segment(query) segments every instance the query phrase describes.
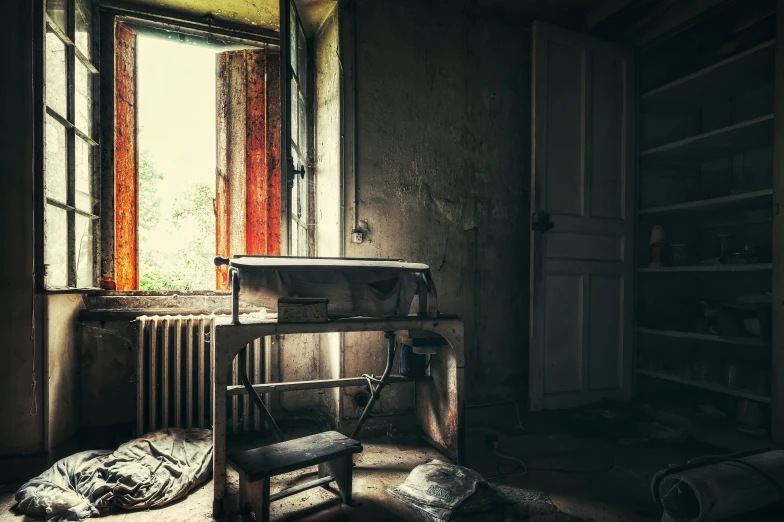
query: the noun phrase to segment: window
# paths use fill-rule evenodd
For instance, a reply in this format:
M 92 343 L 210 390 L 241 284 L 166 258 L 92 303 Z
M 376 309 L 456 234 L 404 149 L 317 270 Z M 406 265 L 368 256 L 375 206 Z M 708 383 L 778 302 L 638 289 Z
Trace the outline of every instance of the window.
M 105 249 L 102 258 L 102 284 L 117 290 L 220 290 L 229 288 L 226 267 L 215 268 L 211 260 L 216 254 L 225 257 L 237 254 L 279 255 L 281 215 L 280 158 L 280 62 L 278 45 L 231 40 L 213 35 L 195 35 L 170 25 L 163 29 L 145 24 L 146 20 L 117 19 L 114 34 L 115 67 L 108 85 L 114 84 L 114 126 L 112 166 L 103 165 L 114 177 L 114 196 L 104 202 L 104 218 L 113 220 L 112 248 Z
M 92 0 L 46 0 L 45 64 L 44 185 L 44 286 L 51 289 L 95 287 L 96 237 L 97 224 L 95 163 L 97 159 L 93 110 L 95 79 L 98 72 L 94 64 L 93 22 L 94 16 Z
M 309 139 L 308 66 L 308 43 L 295 5 L 291 1 L 289 22 L 290 62 L 290 127 L 291 145 L 289 170 L 296 173 L 290 177 L 290 191 L 289 256 L 306 256 L 313 255 L 311 228 L 308 224 L 315 222 L 311 213 L 312 160 L 310 162 Z

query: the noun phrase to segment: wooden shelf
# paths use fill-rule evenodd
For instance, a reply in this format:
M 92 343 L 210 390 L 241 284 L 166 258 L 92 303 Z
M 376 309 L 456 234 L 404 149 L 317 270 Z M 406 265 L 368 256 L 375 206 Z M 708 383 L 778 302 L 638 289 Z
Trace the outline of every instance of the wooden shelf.
M 668 273 L 691 272 L 741 272 L 764 271 L 772 269 L 772 263 L 760 263 L 762 264 L 710 265 L 699 265 L 652 268 L 639 268 L 637 273 Z
M 764 347 L 768 347 L 771 345 L 760 338 L 748 336 L 726 337 L 716 335 L 677 331 L 661 330 L 639 327 L 636 332 L 643 334 L 660 336 L 674 338 L 678 338 L 702 341 L 724 343 L 739 345 Z
M 694 136 L 642 151 L 640 155 L 640 160 L 658 164 L 692 164 L 728 156 L 772 144 L 774 114 L 768 114 L 763 116 Z
M 729 395 L 767 404 L 771 404 L 771 398 L 742 390 L 725 386 L 699 381 L 684 379 L 668 373 L 641 369 L 636 370 L 637 375 L 643 375 L 648 377 L 671 382 L 683 385 L 706 390 L 727 395 Z
M 642 94 L 641 99 L 644 107 L 658 108 L 664 105 L 682 106 L 698 104 L 706 98 L 727 98 L 738 92 L 739 88 L 753 88 L 773 83 L 775 40 L 772 39 L 666 84 Z
M 745 210 L 757 208 L 772 203 L 773 190 L 771 189 L 757 191 L 708 199 L 663 206 L 653 207 L 639 210 L 639 215 L 672 214 L 682 214 L 714 210 Z

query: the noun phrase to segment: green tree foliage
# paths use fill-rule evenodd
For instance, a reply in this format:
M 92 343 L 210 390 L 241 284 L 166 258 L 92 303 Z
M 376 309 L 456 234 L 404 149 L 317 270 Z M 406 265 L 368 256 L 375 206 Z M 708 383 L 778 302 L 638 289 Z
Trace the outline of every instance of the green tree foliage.
M 177 197 L 169 213 L 161 215 L 161 185 L 164 178 L 151 162 L 147 154 L 143 151 L 140 155 L 140 190 L 139 213 L 140 243 L 140 286 L 142 290 L 186 290 L 215 288 L 215 271 L 212 263 L 215 247 L 214 189 L 205 184 L 195 184 L 189 187 Z

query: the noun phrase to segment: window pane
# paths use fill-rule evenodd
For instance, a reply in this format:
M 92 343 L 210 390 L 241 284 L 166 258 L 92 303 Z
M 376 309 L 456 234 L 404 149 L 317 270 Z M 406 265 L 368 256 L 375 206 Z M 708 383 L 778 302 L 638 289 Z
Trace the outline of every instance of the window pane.
M 307 233 L 306 229 L 302 228 L 298 225 L 295 227 L 299 229 L 299 244 L 298 251 L 297 255 L 302 256 L 307 256 L 308 254 L 307 237 Z
M 303 91 L 306 92 L 307 78 L 307 55 L 306 40 L 301 25 L 298 24 L 297 53 L 298 53 L 297 64 L 297 71 L 299 82 Z
M 66 68 L 66 46 L 52 31 L 47 31 L 46 36 L 46 104 L 64 118 L 67 118 L 67 91 Z
M 299 131 L 299 138 L 297 141 L 299 147 L 300 153 L 303 157 L 306 157 L 308 153 L 307 146 L 308 148 L 307 129 L 308 129 L 306 119 L 306 105 L 300 94 L 298 104 L 298 115 L 299 121 L 298 125 Z
M 297 25 L 296 10 L 292 1 L 290 4 L 290 23 L 289 27 L 290 33 L 289 32 L 290 44 L 290 61 L 292 70 L 296 73 L 297 69 Z
M 77 214 L 75 217 L 75 242 L 76 266 L 77 286 L 80 288 L 91 287 L 95 286 L 93 274 L 94 272 L 94 263 L 93 220 Z
M 298 114 L 299 113 L 298 106 L 298 102 L 299 98 L 296 80 L 292 78 L 291 83 L 291 90 L 290 94 L 291 102 L 291 139 L 293 143 L 298 143 L 299 139 Z
M 75 80 L 76 94 L 75 106 L 76 110 L 76 117 L 75 124 L 77 128 L 92 138 L 92 83 L 93 79 L 90 71 L 80 60 L 76 59 L 76 69 L 75 67 L 76 76 Z
M 63 288 L 68 286 L 67 268 L 68 244 L 67 221 L 67 211 L 47 204 L 45 208 L 44 241 L 45 245 L 44 254 L 44 269 L 45 287 L 50 288 Z
M 67 160 L 66 131 L 65 127 L 52 117 L 47 114 L 45 129 L 44 176 L 45 196 L 63 203 L 67 203 Z
M 66 11 L 67 5 L 67 0 L 46 0 L 46 10 L 48 15 L 59 27 L 63 32 L 67 32 L 67 15 Z
M 297 224 L 292 220 L 290 225 L 291 247 L 291 251 L 289 255 L 295 256 L 299 254 L 297 251 L 299 242 L 298 241 L 298 232 L 299 228 Z
M 78 209 L 93 213 L 93 158 L 94 150 L 92 146 L 77 136 L 75 148 L 75 205 Z
M 86 56 L 90 59 L 92 50 L 90 42 L 90 36 L 92 28 L 92 0 L 75 0 L 75 43 L 78 49 Z

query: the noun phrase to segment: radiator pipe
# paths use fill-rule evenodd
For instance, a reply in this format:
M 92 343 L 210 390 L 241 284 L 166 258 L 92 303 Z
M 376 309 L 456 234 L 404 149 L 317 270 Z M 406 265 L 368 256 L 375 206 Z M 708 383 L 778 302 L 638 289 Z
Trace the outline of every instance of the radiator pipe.
M 285 441 L 285 437 L 278 426 L 264 403 L 259 395 L 255 390 L 247 375 L 246 352 L 247 348 L 243 348 L 239 355 L 239 366 L 238 371 L 240 379 L 250 398 L 259 410 L 267 424 L 268 428 L 272 431 L 277 441 L 281 442 Z
M 391 373 L 396 350 L 396 338 L 395 333 L 391 331 L 386 331 L 385 335 L 388 340 L 388 355 L 386 367 L 380 380 L 371 377 L 367 375 L 363 376 L 368 380 L 368 384 L 371 391 L 371 396 L 350 436 L 352 439 L 356 437 L 362 428 L 374 405 L 380 396 L 382 389 L 388 384 L 388 380 Z M 375 389 L 372 385 L 375 380 L 377 383 Z

